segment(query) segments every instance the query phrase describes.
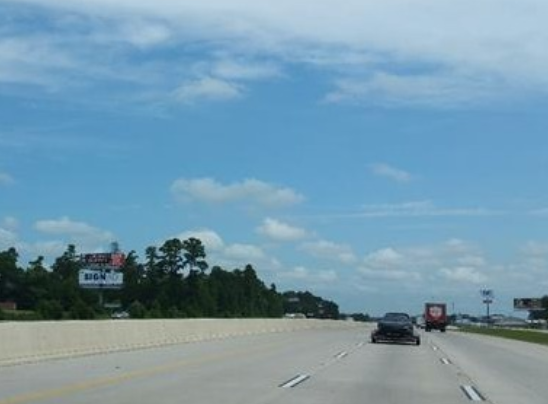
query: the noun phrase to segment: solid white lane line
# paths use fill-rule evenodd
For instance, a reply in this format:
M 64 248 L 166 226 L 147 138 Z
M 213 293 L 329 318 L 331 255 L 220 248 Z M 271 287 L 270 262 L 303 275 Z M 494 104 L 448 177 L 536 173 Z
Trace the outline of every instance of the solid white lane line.
M 292 388 L 308 379 L 310 376 L 305 374 L 303 375 L 298 375 L 284 383 L 279 386 L 279 387 L 284 388 Z
M 460 386 L 464 392 L 471 401 L 484 401 L 483 397 L 477 391 L 473 386 L 467 385 Z

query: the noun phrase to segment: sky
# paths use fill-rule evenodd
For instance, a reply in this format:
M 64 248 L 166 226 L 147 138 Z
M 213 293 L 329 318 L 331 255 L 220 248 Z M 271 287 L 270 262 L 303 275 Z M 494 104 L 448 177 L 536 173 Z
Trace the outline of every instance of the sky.
M 108 251 L 112 241 L 144 258 L 145 248 L 175 238 L 199 237 L 205 245 L 208 263 L 230 270 L 252 264 L 265 284 L 275 283 L 279 290 L 306 290 L 339 304 L 341 311 L 375 314 L 398 310 L 419 314 L 425 301 L 446 301 L 452 313 L 485 314 L 479 290 L 492 289 L 495 297 L 491 312 L 515 315 L 512 298 L 548 295 L 548 63 L 548 3 L 543 0 L 275 0 L 114 0 L 0 0 L 0 250 L 16 247 L 23 267 L 41 254 L 49 265 L 73 243 L 81 253 Z

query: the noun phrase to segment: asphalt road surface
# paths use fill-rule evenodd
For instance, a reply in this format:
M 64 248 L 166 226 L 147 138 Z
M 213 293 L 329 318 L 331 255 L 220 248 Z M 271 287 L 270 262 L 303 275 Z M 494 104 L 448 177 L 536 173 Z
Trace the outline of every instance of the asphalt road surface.
M 329 329 L 258 335 L 184 344 L 166 347 L 0 367 L 0 404 L 53 403 L 157 404 L 178 403 L 203 404 L 324 404 L 328 403 L 423 404 L 453 404 L 480 401 L 498 404 L 546 404 L 548 400 L 548 348 L 534 345 L 454 332 L 440 333 L 422 333 L 422 346 L 369 343 L 370 326 L 354 328 Z

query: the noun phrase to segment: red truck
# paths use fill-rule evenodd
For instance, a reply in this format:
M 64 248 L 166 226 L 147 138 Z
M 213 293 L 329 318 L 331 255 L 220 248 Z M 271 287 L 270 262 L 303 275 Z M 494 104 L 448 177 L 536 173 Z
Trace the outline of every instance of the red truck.
M 445 303 L 430 303 L 425 304 L 424 318 L 425 322 L 425 331 L 429 332 L 434 329 L 440 330 L 442 332 L 446 332 L 447 322 L 447 312 Z

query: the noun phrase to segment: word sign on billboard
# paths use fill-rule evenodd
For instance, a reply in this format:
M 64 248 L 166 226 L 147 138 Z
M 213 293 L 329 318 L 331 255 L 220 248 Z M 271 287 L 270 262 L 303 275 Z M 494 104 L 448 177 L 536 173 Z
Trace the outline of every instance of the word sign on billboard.
M 79 283 L 80 287 L 84 288 L 95 289 L 120 289 L 123 285 L 123 274 L 119 272 L 108 272 L 85 269 L 79 271 Z
M 543 310 L 542 304 L 542 300 L 539 298 L 515 298 L 514 301 L 514 309 L 517 310 Z

